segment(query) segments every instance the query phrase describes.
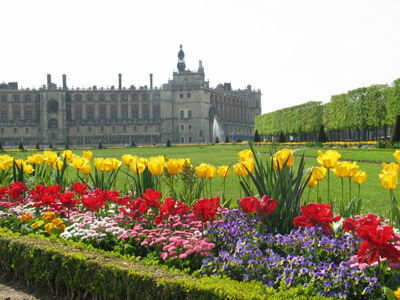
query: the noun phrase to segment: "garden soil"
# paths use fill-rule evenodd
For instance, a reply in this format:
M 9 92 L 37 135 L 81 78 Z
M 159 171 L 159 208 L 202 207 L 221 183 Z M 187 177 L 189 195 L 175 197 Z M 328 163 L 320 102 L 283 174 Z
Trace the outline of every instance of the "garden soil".
M 15 277 L 7 275 L 0 273 L 0 300 L 65 300 L 69 299 L 66 295 L 54 296 L 48 288 L 44 287 L 31 287 L 27 285 L 24 281 L 16 279 Z

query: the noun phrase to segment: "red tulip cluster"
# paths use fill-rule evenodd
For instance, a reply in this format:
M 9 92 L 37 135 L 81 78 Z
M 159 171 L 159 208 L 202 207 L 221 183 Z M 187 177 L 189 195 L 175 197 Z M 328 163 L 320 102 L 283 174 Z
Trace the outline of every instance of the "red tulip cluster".
M 376 215 L 370 214 L 367 216 L 358 220 L 351 219 L 349 218 L 344 221 L 343 226 L 345 230 L 354 232 L 356 236 L 360 237 L 363 241 L 361 246 L 357 254 L 358 262 L 363 264 L 367 258 L 369 264 L 376 262 L 380 256 L 380 259 L 385 258 L 393 263 L 398 263 L 400 256 L 400 250 L 392 243 L 394 234 L 392 226 L 380 226 L 380 219 L 378 219 Z
M 325 234 L 329 235 L 331 232 L 331 228 L 330 224 L 335 221 L 339 221 L 341 219 L 340 214 L 333 218 L 333 216 L 330 204 L 314 203 L 310 203 L 305 206 L 301 206 L 301 210 L 302 216 L 297 217 L 293 219 L 294 225 L 301 227 L 314 227 L 317 225 L 321 226 Z
M 193 204 L 192 211 L 193 211 L 192 218 L 194 220 L 202 221 L 204 223 L 208 221 L 213 220 L 216 216 L 218 207 L 220 206 L 220 200 L 218 195 L 217 197 L 213 198 L 203 198 L 198 200 L 196 204 Z
M 257 198 L 253 196 L 249 197 L 243 197 L 240 201 L 239 203 L 242 211 L 246 213 L 252 213 L 256 212 L 257 215 L 261 217 L 264 216 L 268 216 L 273 213 L 277 205 L 277 201 L 270 198 L 266 195 L 264 195 L 261 200 L 261 201 L 257 199 Z

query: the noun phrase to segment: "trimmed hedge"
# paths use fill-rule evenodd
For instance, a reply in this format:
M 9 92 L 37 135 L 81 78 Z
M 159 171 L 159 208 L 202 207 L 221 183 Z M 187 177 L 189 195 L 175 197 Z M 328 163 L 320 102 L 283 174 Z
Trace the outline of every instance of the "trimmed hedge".
M 32 286 L 37 284 L 47 286 L 54 295 L 66 290 L 70 299 L 84 299 L 90 296 L 94 299 L 269 299 L 273 300 L 284 299 L 329 299 L 323 297 L 310 295 L 312 289 L 296 288 L 279 291 L 265 287 L 259 282 L 242 283 L 227 278 L 200 276 L 198 278 L 157 266 L 153 266 L 105 253 L 88 250 L 88 247 L 77 243 L 64 243 L 51 238 L 32 236 L 22 236 L 7 229 L 0 228 L 0 268 L 3 273 L 12 273 Z

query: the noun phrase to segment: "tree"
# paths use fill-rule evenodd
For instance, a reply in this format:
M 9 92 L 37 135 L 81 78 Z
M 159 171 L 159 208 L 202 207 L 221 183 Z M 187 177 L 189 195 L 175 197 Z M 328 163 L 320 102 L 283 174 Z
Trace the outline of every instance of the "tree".
M 37 142 L 35 148 L 36 150 L 40 150 L 40 147 L 39 142 Z
M 215 144 L 221 143 L 220 142 L 218 136 L 217 136 L 215 140 Z
M 52 141 L 49 146 L 50 149 L 53 149 L 53 146 Z
M 228 134 L 225 139 L 225 143 L 229 143 L 229 139 Z
M 255 130 L 254 139 L 253 137 L 253 142 L 261 142 L 260 137 L 258 131 L 259 130 Z
M 20 141 L 18 149 L 21 149 L 19 150 L 24 151 L 24 147 L 22 143 L 22 141 Z
M 393 143 L 400 142 L 400 115 L 397 115 L 396 120 L 395 126 L 394 126 L 391 137 L 389 143 L 389 145 L 392 145 Z
M 282 143 L 286 142 L 285 136 L 282 130 L 281 131 L 279 137 L 279 142 Z
M 166 147 L 171 147 L 171 143 L 169 139 L 168 138 L 166 145 Z
M 137 146 L 134 141 L 132 141 L 131 146 L 132 147 L 136 147 Z
M 0 142 L 0 151 L 3 151 L 3 149 L 1 141 Z
M 67 143 L 65 147 L 65 150 L 69 150 L 70 149 L 68 143 Z
M 102 143 L 100 142 L 98 146 L 98 149 L 103 149 Z
M 317 142 L 319 142 L 323 143 L 327 142 L 327 138 L 324 128 L 324 127 L 321 123 L 319 131 L 317 138 Z

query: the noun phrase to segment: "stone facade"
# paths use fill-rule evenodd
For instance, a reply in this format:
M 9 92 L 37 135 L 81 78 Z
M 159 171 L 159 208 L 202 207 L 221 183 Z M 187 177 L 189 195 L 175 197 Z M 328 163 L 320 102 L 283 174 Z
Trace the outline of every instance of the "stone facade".
M 165 144 L 169 139 L 172 144 L 214 143 L 218 132 L 220 142 L 224 142 L 227 135 L 230 141 L 247 140 L 253 136 L 255 116 L 261 114 L 261 91 L 252 90 L 250 86 L 243 90 L 232 90 L 230 83 L 220 84 L 215 88 L 211 88 L 205 78 L 204 68 L 200 60 L 197 72 L 185 70 L 184 57 L 179 57 L 178 71 L 173 73 L 173 78 L 159 88 L 153 88 L 153 77 L 150 73 L 150 86 L 136 88 L 132 85 L 128 88 L 122 87 L 122 77 L 120 73 L 118 88 L 113 87 L 106 89 L 94 87 L 83 89 L 67 87 L 66 74 L 62 79 L 62 86 L 58 87 L 51 80 L 51 75 L 47 75 L 47 84 L 38 89 L 18 89 L 18 83 L 0 84 L 0 139 L 3 146 L 17 146 L 21 140 L 24 146 L 33 146 L 37 143 L 44 145 L 75 146 L 109 144 Z M 182 49 L 178 55 L 184 55 Z

